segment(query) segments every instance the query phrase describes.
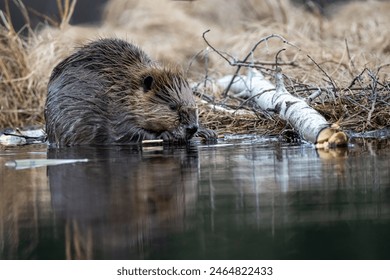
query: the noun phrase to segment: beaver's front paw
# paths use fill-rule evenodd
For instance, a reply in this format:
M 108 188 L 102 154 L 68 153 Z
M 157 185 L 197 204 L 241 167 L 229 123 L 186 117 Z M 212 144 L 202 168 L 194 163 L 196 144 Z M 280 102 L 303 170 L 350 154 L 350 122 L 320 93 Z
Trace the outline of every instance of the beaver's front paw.
M 195 137 L 200 137 L 204 139 L 205 141 L 215 143 L 217 142 L 218 137 L 217 133 L 214 130 L 208 129 L 202 126 L 201 125 L 195 135 Z
M 164 131 L 156 138 L 161 139 L 166 143 L 178 145 L 185 144 L 187 141 L 187 139 L 181 137 L 181 135 L 178 135 L 173 132 L 168 131 Z
M 165 142 L 174 142 L 176 139 L 174 135 L 170 132 L 169 131 L 165 131 L 161 133 L 158 137 L 158 139 L 162 139 Z

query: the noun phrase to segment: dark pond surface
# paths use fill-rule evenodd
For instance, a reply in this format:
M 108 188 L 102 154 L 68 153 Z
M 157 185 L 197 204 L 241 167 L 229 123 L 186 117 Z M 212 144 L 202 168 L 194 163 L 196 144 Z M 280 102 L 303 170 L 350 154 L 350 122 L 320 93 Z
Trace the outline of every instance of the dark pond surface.
M 213 146 L 196 143 L 187 147 L 150 147 L 130 146 L 51 149 L 38 145 L 0 150 L 0 259 L 390 259 L 390 140 L 374 141 L 354 141 L 348 150 L 317 151 L 310 145 L 293 146 L 281 144 L 274 139 L 248 138 L 224 140 Z M 19 159 L 46 159 L 89 159 L 85 162 L 21 169 L 7 166 Z

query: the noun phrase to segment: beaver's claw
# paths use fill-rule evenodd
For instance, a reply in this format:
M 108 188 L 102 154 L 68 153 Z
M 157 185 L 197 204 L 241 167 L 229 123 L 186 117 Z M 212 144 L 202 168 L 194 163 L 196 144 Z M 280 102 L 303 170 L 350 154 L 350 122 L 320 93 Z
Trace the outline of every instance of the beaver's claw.
M 208 129 L 202 126 L 200 126 L 198 130 L 195 134 L 194 136 L 196 137 L 200 137 L 207 141 L 208 142 L 217 142 L 218 136 L 216 132 L 214 130 Z

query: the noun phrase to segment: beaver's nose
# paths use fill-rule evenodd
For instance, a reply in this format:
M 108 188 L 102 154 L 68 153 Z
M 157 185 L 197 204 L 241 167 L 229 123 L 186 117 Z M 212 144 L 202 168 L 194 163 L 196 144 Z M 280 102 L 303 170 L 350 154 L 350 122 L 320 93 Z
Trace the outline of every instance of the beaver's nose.
M 192 137 L 197 131 L 199 127 L 198 126 L 197 124 L 192 124 L 186 127 L 186 133 L 188 138 Z

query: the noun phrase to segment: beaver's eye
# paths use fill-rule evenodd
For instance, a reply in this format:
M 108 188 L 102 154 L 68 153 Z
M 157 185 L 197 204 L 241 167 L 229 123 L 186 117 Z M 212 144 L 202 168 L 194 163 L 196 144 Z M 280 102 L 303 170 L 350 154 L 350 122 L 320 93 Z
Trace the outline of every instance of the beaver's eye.
M 170 102 L 169 107 L 172 111 L 176 111 L 178 108 L 177 104 L 173 103 L 171 103 Z
M 148 76 L 144 78 L 143 82 L 143 86 L 144 92 L 147 92 L 151 90 L 152 88 L 152 86 L 154 82 L 154 80 L 152 76 Z

